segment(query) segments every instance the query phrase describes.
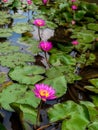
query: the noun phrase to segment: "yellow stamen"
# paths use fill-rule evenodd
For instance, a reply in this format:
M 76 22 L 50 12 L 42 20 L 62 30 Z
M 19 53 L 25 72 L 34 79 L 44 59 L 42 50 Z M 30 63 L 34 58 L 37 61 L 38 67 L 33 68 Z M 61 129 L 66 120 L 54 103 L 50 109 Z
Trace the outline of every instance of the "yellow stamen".
M 36 22 L 40 25 L 43 23 L 40 21 Z
M 40 90 L 40 95 L 43 96 L 48 97 L 49 96 L 49 92 L 46 90 Z

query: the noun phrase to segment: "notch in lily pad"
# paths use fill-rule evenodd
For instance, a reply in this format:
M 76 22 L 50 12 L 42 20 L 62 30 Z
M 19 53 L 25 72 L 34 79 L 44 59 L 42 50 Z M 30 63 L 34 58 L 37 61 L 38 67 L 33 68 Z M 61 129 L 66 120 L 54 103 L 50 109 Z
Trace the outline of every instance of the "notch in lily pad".
M 10 71 L 9 75 L 12 79 L 13 80 L 17 81 L 17 82 L 30 85 L 31 84 L 32 85 L 42 80 L 43 78 L 44 80 L 44 76 L 43 75 L 41 75 L 45 73 L 45 69 L 44 68 L 39 66 L 34 65 L 32 66 L 28 66 L 20 67 L 20 66 L 15 68 L 14 70 Z

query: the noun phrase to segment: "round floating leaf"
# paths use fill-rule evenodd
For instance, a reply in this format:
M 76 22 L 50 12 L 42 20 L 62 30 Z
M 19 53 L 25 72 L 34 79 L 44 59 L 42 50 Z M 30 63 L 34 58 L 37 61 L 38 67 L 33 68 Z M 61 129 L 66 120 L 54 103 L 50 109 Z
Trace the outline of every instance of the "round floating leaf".
M 0 63 L 2 66 L 6 66 L 11 68 L 15 68 L 13 67 L 21 65 L 26 65 L 27 62 L 34 62 L 34 57 L 28 54 L 23 54 L 25 53 L 16 52 L 18 53 L 13 53 L 12 55 L 12 53 L 7 55 L 1 56 L 0 57 Z
M 95 30 L 93 31 L 98 31 L 98 24 L 94 23 L 91 23 L 87 25 L 88 29 Z
M 10 53 L 15 52 L 19 50 L 19 47 L 17 46 L 10 45 L 12 44 L 9 42 L 5 42 L 1 44 L 0 42 L 0 55 L 1 55 L 5 54 L 3 55 Z
M 95 104 L 96 107 L 98 107 L 98 95 L 94 95 L 96 96 L 91 96 L 92 99 L 94 104 Z
M 2 106 L 5 110 L 12 111 L 14 110 L 8 105 L 11 103 L 17 101 L 15 100 L 20 100 L 25 92 L 27 88 L 28 87 L 21 85 L 17 84 L 13 84 L 3 89 L 1 93 L 0 91 L 0 100 L 1 108 Z
M 96 122 L 91 123 L 88 127 L 88 130 L 98 130 L 98 121 Z
M 30 84 L 34 84 L 43 79 L 45 78 L 40 74 L 44 74 L 45 73 L 45 69 L 43 67 L 37 66 L 25 66 L 23 67 L 17 67 L 12 71 L 9 73 L 9 76 L 14 80 L 18 81 L 20 83 Z
M 26 104 L 31 106 L 35 108 L 37 108 L 38 104 L 40 103 L 40 99 L 35 97 L 34 93 L 30 90 L 31 91 L 27 91 L 21 98 L 22 99 L 17 100 L 16 103 L 22 104 Z
M 80 10 L 75 13 L 74 14 L 74 19 L 78 21 L 82 19 L 83 19 L 84 15 L 85 15 L 86 11 L 82 10 Z
M 68 65 L 75 65 L 76 64 L 76 60 L 72 57 L 69 55 L 64 54 L 66 53 L 55 53 L 57 54 L 52 54 L 49 60 L 50 60 L 50 63 L 54 66 L 63 65 L 61 64 Z
M 89 117 L 91 122 L 98 121 L 98 110 L 97 110 L 95 105 L 92 103 L 88 101 L 81 101 L 80 103 L 86 107 L 88 111 Z
M 83 87 L 90 91 L 94 92 L 98 94 L 98 88 L 96 88 L 93 86 L 87 86 Z
M 89 80 L 91 84 L 95 86 L 95 88 L 97 88 L 98 90 L 98 78 L 94 78 L 96 79 L 91 79 Z
M 80 115 L 77 111 L 77 114 L 76 111 L 73 115 L 72 113 L 71 119 L 69 116 L 69 119 L 67 119 L 62 122 L 62 126 L 61 129 L 64 130 L 77 130 L 82 129 L 80 130 L 85 130 L 87 126 L 89 123 L 89 122 L 85 116 L 81 114 Z
M 30 30 L 32 31 L 33 30 L 31 25 L 30 25 L 26 23 L 18 23 L 14 25 L 12 29 L 13 29 L 14 32 L 19 33 L 23 33 L 27 31 L 31 31 Z
M 52 78 L 48 78 L 42 82 L 44 82 L 44 83 L 49 85 L 53 87 L 56 91 L 57 98 L 58 97 L 59 97 L 66 93 L 67 89 L 67 82 L 65 78 L 65 76 L 59 76 L 57 77 Z
M 20 117 L 22 121 L 25 121 L 31 124 L 36 124 L 37 112 L 36 109 L 34 109 L 33 107 L 30 106 L 25 104 L 12 103 L 11 106 L 16 111 L 18 110 L 19 113 L 21 113 L 22 112 L 22 116 Z M 20 115 L 21 115 L 21 114 Z
M 4 37 L 4 38 L 8 37 L 12 35 L 12 30 L 8 28 L 0 28 L 0 37 Z
M 6 80 L 7 82 L 7 74 L 3 72 L 0 72 L 0 84 L 3 84 Z
M 75 122 L 76 125 L 77 121 L 78 120 L 74 118 L 76 118 L 77 117 L 81 119 L 81 121 L 85 122 L 83 123 L 83 127 L 85 127 L 86 123 L 87 125 L 89 121 L 88 122 L 88 117 L 87 113 L 88 115 L 87 111 L 85 111 L 84 107 L 81 106 L 77 104 L 72 101 L 68 101 L 64 103 L 60 103 L 53 106 L 53 108 L 49 108 L 48 110 L 48 114 L 50 121 L 50 122 L 54 122 L 60 120 L 67 120 L 65 121 L 69 120 L 67 121 L 74 120 L 75 119 L 76 121 L 73 123 L 73 126 Z M 66 123 L 69 124 L 70 126 L 70 123 Z M 78 123 L 77 126 L 78 127 Z M 65 130 L 64 128 L 63 130 Z M 71 128 L 70 130 L 72 130 Z M 76 129 L 78 130 L 80 129 Z M 76 117 L 75 116 L 76 114 Z
M 68 83 L 72 83 L 76 80 L 80 80 L 82 78 L 74 73 L 75 69 L 75 68 L 71 66 L 66 66 L 68 65 L 64 66 L 62 65 L 60 66 L 56 66 L 52 67 L 47 70 L 46 71 L 46 76 L 49 78 L 55 78 L 59 76 L 65 76 L 66 79 Z M 58 74 L 58 75 L 57 76 L 57 74 Z

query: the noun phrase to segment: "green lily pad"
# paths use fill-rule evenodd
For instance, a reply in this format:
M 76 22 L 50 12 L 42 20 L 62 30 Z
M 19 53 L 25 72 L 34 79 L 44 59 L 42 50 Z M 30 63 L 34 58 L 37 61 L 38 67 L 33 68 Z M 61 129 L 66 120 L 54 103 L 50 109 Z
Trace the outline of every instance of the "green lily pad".
M 28 31 L 32 31 L 33 30 L 32 26 L 26 23 L 18 23 L 14 25 L 12 29 L 14 32 L 19 33 L 20 33 L 20 34 Z
M 36 109 L 30 106 L 25 104 L 11 103 L 11 106 L 14 110 L 20 113 L 20 115 L 23 115 L 20 117 L 23 122 L 26 122 L 33 125 L 36 124 L 37 113 Z M 19 111 L 17 111 L 17 110 L 18 110 Z
M 5 11 L 0 11 L 0 25 L 2 25 L 9 24 L 11 21 L 10 17 L 12 16 Z
M 73 130 L 71 129 L 79 130 L 81 127 L 81 130 L 84 130 L 89 123 L 89 120 L 87 111 L 85 111 L 84 107 L 81 106 L 77 104 L 72 101 L 68 101 L 66 102 L 57 104 L 52 107 L 54 108 L 49 108 L 48 110 L 48 114 L 50 121 L 50 122 L 54 122 L 60 120 L 64 121 L 62 123 L 62 130 Z
M 3 72 L 0 72 L 0 84 L 3 84 L 7 79 L 7 74 Z
M 7 55 L 1 56 L 0 57 L 0 63 L 2 66 L 11 67 L 9 68 L 14 68 L 16 66 L 22 65 L 26 65 L 27 62 L 34 62 L 35 61 L 33 56 L 31 56 L 31 55 L 18 52 L 16 53 L 12 53 Z
M 96 31 L 98 31 L 98 24 L 94 23 L 90 23 L 87 25 L 88 29 L 90 29 Z
M 13 84 L 11 85 L 6 88 L 1 91 L 3 92 L 0 92 L 0 101 L 1 107 L 5 109 L 5 110 L 12 111 L 14 110 L 8 105 L 11 103 L 16 101 L 17 100 L 21 99 L 27 88 L 28 87 L 21 85 L 17 84 Z
M 67 90 L 67 82 L 65 78 L 65 76 L 60 76 L 52 78 L 47 78 L 42 82 L 49 85 L 53 87 L 56 91 L 57 98 L 58 97 L 59 97 L 65 94 Z
M 28 87 L 24 85 L 14 84 L 12 84 L 5 88 L 4 87 L 1 93 L 0 91 L 0 103 L 1 107 L 5 109 L 5 110 L 12 111 L 13 111 L 13 110 L 10 105 L 13 103 L 16 103 L 22 105 L 26 105 L 32 107 L 33 109 L 38 107 L 39 103 L 40 103 L 40 99 L 35 97 L 34 93 L 30 90 L 27 90 Z
M 98 121 L 96 122 L 91 123 L 88 127 L 88 130 L 98 130 Z
M 98 78 L 94 78 L 96 79 L 90 79 L 89 82 L 94 86 L 86 86 L 83 88 L 85 88 L 95 93 L 98 93 Z
M 45 69 L 43 67 L 37 66 L 25 66 L 23 67 L 17 67 L 12 71 L 9 73 L 9 76 L 14 80 L 19 82 L 20 83 L 29 84 L 33 84 L 37 83 L 37 82 L 42 80 L 43 78 L 44 80 L 44 76 L 40 75 L 45 73 Z
M 72 118 L 67 119 L 62 122 L 61 130 L 73 130 L 71 129 L 76 130 L 82 129 L 80 130 L 85 130 L 87 126 L 89 123 L 89 122 L 86 117 L 77 113 L 75 113 L 70 117 Z
M 10 53 L 16 52 L 19 51 L 19 47 L 17 46 L 10 45 L 12 44 L 9 42 L 3 42 L 5 43 L 0 43 L 0 55 L 1 55 L 5 54 L 3 55 Z
M 34 91 L 33 93 L 31 90 L 30 90 L 26 91 L 26 93 L 20 98 L 22 99 L 17 100 L 16 103 L 22 104 L 26 104 L 32 106 L 32 107 L 37 108 L 39 103 L 40 103 L 40 99 L 35 97 Z M 34 88 L 34 87 L 35 86 L 31 87 Z
M 94 104 L 95 104 L 96 107 L 98 107 L 98 95 L 94 95 L 96 96 L 91 96 L 92 99 Z
M 93 86 L 86 86 L 83 88 L 87 88 L 86 89 L 95 93 L 98 94 L 98 89 Z
M 47 70 L 46 71 L 46 76 L 51 79 L 51 78 L 55 78 L 61 76 L 65 76 L 65 78 L 68 83 L 72 83 L 76 80 L 81 80 L 81 77 L 78 75 L 77 75 L 74 73 L 75 69 L 74 67 L 67 65 L 69 66 L 65 65 L 67 66 L 62 65 L 60 66 L 56 66 L 52 67 Z M 58 74 L 58 75 L 57 76 L 57 74 Z
M 88 101 L 81 101 L 80 103 L 86 107 L 88 112 L 89 118 L 91 122 L 98 121 L 98 110 L 97 110 L 95 105 L 92 103 Z
M 11 36 L 13 31 L 11 29 L 7 28 L 0 28 L 0 37 L 7 38 L 5 37 L 10 37 Z
M 98 90 L 98 78 L 94 78 L 96 79 L 91 79 L 89 80 L 91 84 L 95 86 L 95 88 L 97 88 Z
M 54 66 L 58 66 L 63 64 L 66 65 L 75 65 L 76 64 L 76 60 L 72 57 L 71 56 L 66 54 L 62 52 L 60 53 L 58 53 L 52 54 L 49 60 L 52 65 Z

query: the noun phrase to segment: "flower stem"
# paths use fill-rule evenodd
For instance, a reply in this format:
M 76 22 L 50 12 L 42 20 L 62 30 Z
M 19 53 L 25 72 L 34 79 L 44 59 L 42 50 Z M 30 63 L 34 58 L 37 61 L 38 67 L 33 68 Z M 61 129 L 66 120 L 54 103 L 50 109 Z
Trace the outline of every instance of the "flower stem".
M 48 61 L 48 56 L 47 58 L 48 53 L 44 51 L 46 63 L 47 63 L 47 68 L 50 68 L 50 65 Z
M 40 42 L 41 40 L 40 31 L 40 27 L 38 27 L 38 33 Z
M 40 111 L 42 104 L 42 100 L 41 100 L 39 105 L 37 115 L 36 122 L 36 126 L 39 126 L 40 124 Z

